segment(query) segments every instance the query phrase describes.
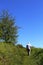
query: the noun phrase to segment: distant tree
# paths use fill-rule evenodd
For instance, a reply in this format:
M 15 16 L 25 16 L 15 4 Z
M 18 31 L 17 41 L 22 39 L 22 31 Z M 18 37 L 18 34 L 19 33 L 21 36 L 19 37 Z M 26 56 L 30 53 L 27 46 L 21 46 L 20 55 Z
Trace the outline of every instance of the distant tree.
M 4 40 L 7 44 L 8 43 L 10 42 L 15 44 L 17 42 L 18 32 L 18 26 L 16 26 L 15 21 L 16 20 L 12 17 L 8 15 L 10 14 L 6 11 L 2 12 L 2 13 L 0 17 L 0 40 Z

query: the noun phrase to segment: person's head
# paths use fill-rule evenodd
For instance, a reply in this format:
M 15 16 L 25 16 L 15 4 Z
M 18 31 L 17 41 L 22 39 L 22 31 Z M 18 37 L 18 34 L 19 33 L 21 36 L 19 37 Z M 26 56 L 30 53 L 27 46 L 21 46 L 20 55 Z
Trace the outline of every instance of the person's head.
M 27 45 L 31 46 L 30 42 L 29 41 Z

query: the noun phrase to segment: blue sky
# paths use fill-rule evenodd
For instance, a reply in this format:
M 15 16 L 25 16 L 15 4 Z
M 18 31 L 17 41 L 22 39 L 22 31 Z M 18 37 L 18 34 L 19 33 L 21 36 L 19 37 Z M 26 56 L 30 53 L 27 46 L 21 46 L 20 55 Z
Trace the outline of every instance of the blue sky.
M 5 9 L 6 10 L 8 10 L 9 11 L 11 15 L 15 16 L 16 20 L 16 24 L 20 27 L 21 27 L 21 28 L 18 33 L 19 35 L 18 39 L 18 43 L 23 44 L 21 45 L 26 46 L 27 43 L 30 42 L 32 46 L 39 47 L 43 47 L 43 0 L 0 0 L 0 12 Z

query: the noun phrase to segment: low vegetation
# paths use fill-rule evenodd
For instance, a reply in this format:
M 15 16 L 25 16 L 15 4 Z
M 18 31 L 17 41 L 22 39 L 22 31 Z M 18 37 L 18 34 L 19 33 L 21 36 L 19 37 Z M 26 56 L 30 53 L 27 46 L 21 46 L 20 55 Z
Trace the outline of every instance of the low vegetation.
M 26 48 L 23 47 L 19 45 L 16 45 L 16 46 L 12 44 L 8 43 L 9 44 L 4 43 L 0 43 L 0 65 L 43 65 L 43 49 L 39 48 L 32 48 L 30 56 L 27 55 L 27 53 Z

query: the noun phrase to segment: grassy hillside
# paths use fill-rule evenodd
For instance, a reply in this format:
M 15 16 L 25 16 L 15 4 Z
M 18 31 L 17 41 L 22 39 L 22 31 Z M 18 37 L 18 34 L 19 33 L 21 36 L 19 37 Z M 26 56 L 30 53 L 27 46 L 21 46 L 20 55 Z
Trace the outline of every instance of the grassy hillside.
M 4 43 L 0 43 L 0 65 L 43 65 L 43 49 L 39 48 L 32 48 L 31 53 L 31 55 L 29 57 L 27 54 L 26 49 L 18 46 L 15 46 L 9 43 L 9 44 Z

